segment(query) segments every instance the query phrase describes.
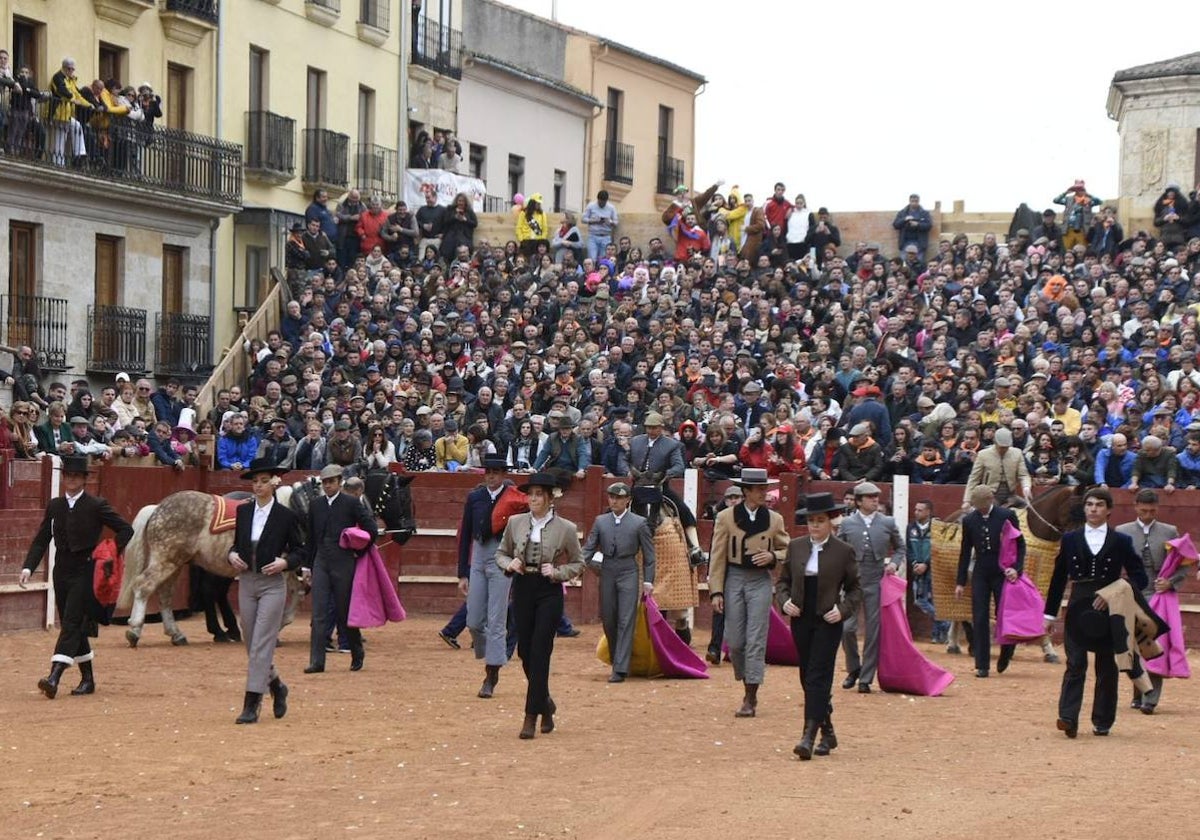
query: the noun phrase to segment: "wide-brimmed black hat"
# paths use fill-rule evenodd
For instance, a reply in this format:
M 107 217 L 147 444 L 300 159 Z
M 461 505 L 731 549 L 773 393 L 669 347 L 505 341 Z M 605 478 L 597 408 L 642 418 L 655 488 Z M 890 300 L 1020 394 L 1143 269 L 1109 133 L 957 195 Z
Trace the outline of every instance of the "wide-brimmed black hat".
M 71 473 L 76 474 L 87 474 L 90 472 L 89 465 L 89 458 L 85 455 L 67 455 L 61 457 L 61 471 L 65 474 Z
M 1068 606 L 1065 624 L 1066 633 L 1076 645 L 1086 650 L 1096 652 L 1110 652 L 1114 650 L 1114 633 L 1125 633 L 1124 621 L 1118 617 L 1113 624 L 1113 617 L 1108 611 L 1096 610 L 1093 606 L 1092 599 L 1088 597 L 1074 599 Z
M 528 476 L 527 480 L 517 488 L 523 492 L 528 492 L 530 488 L 537 487 L 552 489 L 557 488 L 562 490 L 563 484 L 562 480 L 557 474 L 546 472 L 539 472 Z
M 805 495 L 805 507 L 795 510 L 795 517 L 798 522 L 812 514 L 830 514 L 839 513 L 845 511 L 845 506 L 837 501 L 833 493 L 817 493 Z
M 249 480 L 258 474 L 282 475 L 288 471 L 288 469 L 274 465 L 268 458 L 256 458 L 251 461 L 246 471 L 241 474 L 241 480 Z
M 504 457 L 495 455 L 487 456 L 483 459 L 483 468 L 486 470 L 491 470 L 508 471 L 508 462 Z

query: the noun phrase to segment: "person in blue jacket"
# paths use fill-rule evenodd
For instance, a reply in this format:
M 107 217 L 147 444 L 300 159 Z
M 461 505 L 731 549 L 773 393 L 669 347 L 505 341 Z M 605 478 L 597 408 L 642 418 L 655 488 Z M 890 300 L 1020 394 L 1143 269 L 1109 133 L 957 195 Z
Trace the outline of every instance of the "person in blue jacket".
M 219 469 L 245 470 L 255 458 L 259 443 L 257 436 L 252 430 L 247 430 L 247 417 L 239 412 L 231 416 L 225 425 L 226 429 L 219 439 L 217 453 L 217 465 Z
M 1104 487 L 1127 487 L 1132 477 L 1132 469 L 1137 456 L 1129 449 L 1127 440 L 1124 434 L 1117 433 L 1112 436 L 1110 446 L 1100 450 L 1096 460 L 1094 477 L 1095 483 Z

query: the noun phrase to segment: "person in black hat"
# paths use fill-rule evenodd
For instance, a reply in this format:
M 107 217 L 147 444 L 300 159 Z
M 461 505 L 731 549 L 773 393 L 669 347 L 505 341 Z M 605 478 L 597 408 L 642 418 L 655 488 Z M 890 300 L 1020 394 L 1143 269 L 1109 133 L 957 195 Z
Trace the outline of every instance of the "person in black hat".
M 549 693 L 548 682 L 556 629 L 564 609 L 563 583 L 579 576 L 584 571 L 576 524 L 556 515 L 552 501 L 561 496 L 560 477 L 549 473 L 535 473 L 519 489 L 529 496 L 529 512 L 514 514 L 508 521 L 495 556 L 497 564 L 508 574 L 513 575 L 512 596 L 513 613 L 518 637 L 518 651 L 528 683 L 523 724 L 519 738 L 533 739 L 538 716 L 542 716 L 542 733 L 553 732 L 556 706 Z
M 467 622 L 476 658 L 485 660 L 485 677 L 477 696 L 486 699 L 492 697 L 499 678 L 499 670 L 509 660 L 506 642 L 511 576 L 505 575 L 494 560 L 501 536 L 493 529 L 493 514 L 501 499 L 515 484 L 506 477 L 507 463 L 505 457 L 489 456 L 484 459 L 484 483 L 470 492 L 465 501 L 458 539 L 458 587 L 467 604 Z
M 361 631 L 347 625 L 351 591 L 357 557 L 356 552 L 339 544 L 341 534 L 346 528 L 357 527 L 367 532 L 374 541 L 378 535 L 378 529 L 372 512 L 359 499 L 342 492 L 343 468 L 335 464 L 324 466 L 319 476 L 324 496 L 311 502 L 307 525 L 307 557 L 304 563 L 305 577 L 311 580 L 314 609 L 310 642 L 310 662 L 305 674 L 324 672 L 325 666 L 326 640 L 330 634 L 324 606 L 330 598 L 336 611 L 338 629 L 349 639 L 351 652 L 351 671 L 362 670 L 364 659 Z
M 833 675 L 845 617 L 856 613 L 862 598 L 856 555 L 852 546 L 833 535 L 833 516 L 843 510 L 830 492 L 807 495 L 804 506 L 795 516 L 806 520 L 809 535 L 791 540 L 775 586 L 775 597 L 781 611 L 790 618 L 792 636 L 797 652 L 801 679 L 804 691 L 804 728 L 801 740 L 793 750 L 803 760 L 809 760 L 813 754 L 826 755 L 839 744 L 831 721 Z M 819 727 L 822 741 L 814 748 L 813 744 Z
M 1059 611 L 1068 580 L 1072 582 L 1064 635 L 1066 666 L 1060 693 L 1057 726 L 1069 738 L 1076 738 L 1086 678 L 1088 648 L 1082 641 L 1081 613 L 1090 602 L 1096 611 L 1105 611 L 1106 603 L 1095 593 L 1120 578 L 1123 570 L 1136 592 L 1148 587 L 1148 578 L 1143 561 L 1134 548 L 1132 540 L 1107 525 L 1113 506 L 1112 494 L 1105 488 L 1095 487 L 1086 492 L 1084 499 L 1085 527 L 1063 535 L 1047 597 L 1044 617 L 1048 635 Z M 1118 697 L 1118 670 L 1111 648 L 1094 652 L 1096 678 L 1091 718 L 1095 736 L 1108 735 L 1116 716 Z
M 286 573 L 300 568 L 304 557 L 304 541 L 298 516 L 285 505 L 276 503 L 275 494 L 278 478 L 288 469 L 275 466 L 270 458 L 255 458 L 241 478 L 251 482 L 254 499 L 237 507 L 234 544 L 227 559 L 239 573 L 239 608 L 249 660 L 243 710 L 236 720 L 238 724 L 257 723 L 262 697 L 269 689 L 273 702 L 273 715 L 279 719 L 286 714 L 288 689 L 276 670 L 273 657 L 287 597 Z
M 133 536 L 133 528 L 102 498 L 89 495 L 85 489 L 88 470 L 87 456 L 63 456 L 61 468 L 61 488 L 64 494 L 48 502 L 41 525 L 29 548 L 19 578 L 19 585 L 24 588 L 37 568 L 53 538 L 56 550 L 53 574 L 53 585 L 60 626 L 49 675 L 39 680 L 38 687 L 50 700 L 56 696 L 61 675 L 69 665 L 79 664 L 82 680 L 72 695 L 94 694 L 93 653 L 87 637 L 97 635 L 101 611 L 93 590 L 94 562 L 91 556 L 105 527 L 114 533 L 118 553 L 122 551 Z

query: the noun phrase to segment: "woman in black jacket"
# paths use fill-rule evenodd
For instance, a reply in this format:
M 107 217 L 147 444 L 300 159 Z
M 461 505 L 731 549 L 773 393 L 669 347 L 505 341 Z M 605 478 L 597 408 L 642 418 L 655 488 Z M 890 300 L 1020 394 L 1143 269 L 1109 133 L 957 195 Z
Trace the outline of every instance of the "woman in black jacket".
M 470 250 L 473 246 L 473 236 L 477 223 L 477 217 L 466 194 L 461 192 L 456 195 L 451 207 L 445 212 L 441 248 L 441 255 L 447 264 L 453 262 L 458 247 L 464 245 Z

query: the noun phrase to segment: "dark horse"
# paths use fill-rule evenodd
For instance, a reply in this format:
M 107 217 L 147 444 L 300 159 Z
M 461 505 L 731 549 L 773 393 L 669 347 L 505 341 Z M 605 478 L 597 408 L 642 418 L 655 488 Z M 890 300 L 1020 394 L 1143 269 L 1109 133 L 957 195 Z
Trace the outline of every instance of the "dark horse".
M 158 593 L 164 629 L 176 645 L 186 644 L 187 640 L 175 621 L 170 596 L 178 575 L 189 562 L 193 562 L 212 574 L 234 578 L 238 573 L 227 561 L 234 539 L 233 529 L 213 534 L 210 528 L 217 502 L 215 496 L 195 491 L 182 491 L 168 496 L 158 504 L 141 508 L 133 523 L 135 533 L 125 552 L 126 566 L 119 606 L 131 609 L 126 636 L 130 646 L 137 647 L 145 620 L 146 604 L 151 594 Z M 365 479 L 367 497 L 376 516 L 384 521 L 387 535 L 401 545 L 416 532 L 415 511 L 409 486 L 413 476 L 381 471 L 369 472 Z M 277 490 L 278 502 L 290 507 L 306 523 L 310 502 L 322 494 L 319 483 L 311 478 Z M 291 622 L 300 593 L 300 585 L 289 579 L 289 600 L 283 623 Z

